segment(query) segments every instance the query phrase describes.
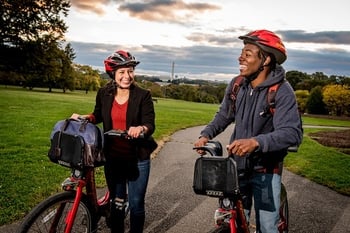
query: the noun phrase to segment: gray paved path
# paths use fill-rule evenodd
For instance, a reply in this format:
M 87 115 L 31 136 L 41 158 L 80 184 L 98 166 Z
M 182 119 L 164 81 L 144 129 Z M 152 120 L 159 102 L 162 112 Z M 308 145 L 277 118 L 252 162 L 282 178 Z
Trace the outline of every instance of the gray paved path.
M 283 182 L 286 186 L 288 192 L 288 196 L 290 213 L 290 233 L 350 233 L 350 197 L 339 194 L 323 186 L 317 184 L 294 174 L 285 169 L 282 178 Z M 160 160 L 162 156 L 176 156 L 177 148 L 184 147 L 186 143 L 192 144 L 197 138 L 202 127 L 196 127 L 184 130 L 178 132 L 173 135 L 171 141 L 164 146 L 168 152 L 174 151 L 174 154 L 163 155 L 161 150 L 159 157 Z M 217 137 L 221 141 L 223 145 L 229 140 L 229 136 L 232 129 L 229 129 Z M 186 226 L 193 224 L 194 218 L 185 215 L 181 225 Z M 203 203 L 196 208 L 196 212 L 206 211 L 206 207 Z M 173 227 L 178 231 L 168 231 L 171 232 L 180 232 L 180 228 Z M 205 220 L 201 223 L 205 225 Z M 190 231 L 181 231 L 184 232 L 192 232 Z M 212 208 L 209 212 L 213 212 Z

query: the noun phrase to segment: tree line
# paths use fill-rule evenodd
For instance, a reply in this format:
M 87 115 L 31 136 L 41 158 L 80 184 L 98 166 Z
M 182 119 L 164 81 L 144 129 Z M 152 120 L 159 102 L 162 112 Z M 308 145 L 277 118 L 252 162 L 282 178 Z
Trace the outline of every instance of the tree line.
M 331 75 L 329 77 L 321 72 L 317 72 L 312 74 L 308 74 L 298 71 L 288 71 L 286 74 L 286 79 L 291 85 L 295 91 L 299 109 L 301 113 L 334 115 L 339 116 L 350 116 L 350 78 L 345 76 L 339 76 Z M 170 98 L 196 102 L 209 103 L 214 103 L 218 104 L 222 102 L 227 84 L 225 83 L 201 80 L 197 80 L 179 79 L 171 81 L 170 80 L 165 84 L 159 84 L 153 79 L 148 79 L 144 77 L 139 79 L 142 80 L 141 85 L 151 91 L 154 97 Z
M 19 85 L 31 89 L 38 87 L 48 88 L 49 93 L 54 88 L 60 88 L 63 92 L 77 90 L 96 90 L 107 82 L 109 77 L 105 74 L 93 69 L 89 66 L 76 64 L 73 62 L 76 56 L 72 46 L 63 39 L 67 29 L 64 19 L 68 14 L 71 5 L 69 0 L 31 0 L 27 1 L 17 0 L 1 0 L 0 12 L 2 16 L 0 20 L 0 84 L 11 85 Z M 295 90 L 301 112 L 317 114 L 350 115 L 350 78 L 344 76 L 326 75 L 319 71 L 311 75 L 298 71 L 287 71 L 286 78 Z M 225 89 L 227 84 L 223 83 L 201 80 L 177 79 L 163 83 L 158 77 L 137 76 L 138 83 L 146 88 L 150 89 L 154 97 L 170 98 L 205 103 L 220 103 L 223 98 Z

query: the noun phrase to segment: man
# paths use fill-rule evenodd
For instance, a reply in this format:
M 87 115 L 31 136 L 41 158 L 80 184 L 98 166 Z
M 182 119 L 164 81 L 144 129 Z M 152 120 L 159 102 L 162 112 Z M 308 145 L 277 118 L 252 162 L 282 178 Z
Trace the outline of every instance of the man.
M 273 32 L 266 30 L 256 30 L 238 38 L 245 44 L 238 59 L 240 75 L 232 80 L 226 89 L 224 98 L 218 112 L 210 123 L 201 131 L 200 138 L 195 142 L 195 146 L 202 146 L 226 129 L 231 123 L 235 122 L 235 128 L 230 139 L 230 143 L 227 147 L 228 152 L 232 155 L 237 163 L 239 172 L 244 174 L 244 178 L 240 182 L 240 187 L 244 200 L 244 206 L 248 222 L 253 198 L 256 215 L 256 232 L 267 233 L 278 233 L 277 225 L 279 218 L 281 179 L 283 158 L 287 155 L 288 147 L 300 144 L 302 139 L 301 121 L 296 100 L 293 89 L 285 79 L 285 72 L 281 64 L 287 59 L 286 50 L 280 38 Z M 270 109 L 267 99 L 269 88 L 278 83 L 278 87 L 275 97 L 274 114 Z M 239 85 L 238 93 L 234 93 L 235 80 L 241 76 L 243 80 Z

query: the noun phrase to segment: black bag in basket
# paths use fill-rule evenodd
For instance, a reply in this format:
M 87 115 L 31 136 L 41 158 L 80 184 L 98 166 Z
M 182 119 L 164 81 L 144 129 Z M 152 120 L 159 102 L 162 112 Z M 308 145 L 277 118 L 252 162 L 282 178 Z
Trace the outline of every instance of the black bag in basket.
M 205 195 L 215 197 L 227 197 L 234 196 L 235 191 L 238 187 L 238 180 L 236 168 L 236 162 L 230 157 L 200 157 L 196 160 L 194 170 L 193 189 L 196 194 Z
M 65 119 L 57 122 L 54 127 L 51 133 L 51 145 L 48 156 L 52 162 L 57 163 L 63 166 L 81 169 L 84 167 L 95 167 L 103 165 L 105 161 L 105 158 L 103 152 L 103 135 L 101 130 L 98 126 L 83 120 Z

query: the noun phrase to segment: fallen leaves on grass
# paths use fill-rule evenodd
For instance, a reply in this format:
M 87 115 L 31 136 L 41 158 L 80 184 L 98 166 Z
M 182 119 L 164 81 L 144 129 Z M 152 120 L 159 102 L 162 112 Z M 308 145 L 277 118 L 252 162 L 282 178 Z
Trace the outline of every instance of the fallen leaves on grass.
M 338 148 L 341 152 L 345 153 L 350 154 L 350 130 L 339 130 L 335 131 L 321 131 L 308 134 L 311 138 L 315 140 L 321 144 L 325 146 L 330 147 Z

